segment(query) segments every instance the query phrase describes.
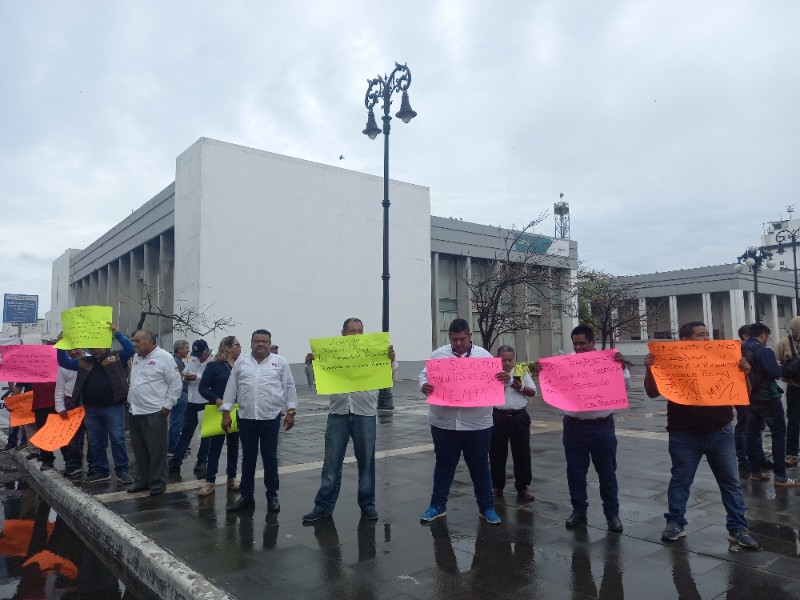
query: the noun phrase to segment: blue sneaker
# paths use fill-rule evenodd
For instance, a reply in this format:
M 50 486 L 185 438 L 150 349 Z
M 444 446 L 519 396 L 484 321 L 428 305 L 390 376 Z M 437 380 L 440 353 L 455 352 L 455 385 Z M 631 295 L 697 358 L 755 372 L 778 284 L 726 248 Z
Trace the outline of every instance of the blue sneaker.
M 446 510 L 440 510 L 431 506 L 419 517 L 422 522 L 429 522 L 442 517 L 446 516 Z
M 490 508 L 480 513 L 480 517 L 482 518 L 490 524 L 499 524 L 503 522 L 500 517 L 493 508 Z

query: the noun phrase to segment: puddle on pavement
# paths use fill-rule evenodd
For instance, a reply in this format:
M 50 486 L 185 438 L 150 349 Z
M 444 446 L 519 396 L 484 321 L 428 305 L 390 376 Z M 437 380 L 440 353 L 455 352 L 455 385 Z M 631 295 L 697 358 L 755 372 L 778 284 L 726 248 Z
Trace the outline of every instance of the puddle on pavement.
M 0 535 L 0 599 L 13 598 L 29 599 L 36 598 L 71 600 L 86 598 L 94 600 L 135 600 L 134 596 L 124 590 L 124 586 L 100 560 L 33 489 L 26 474 L 9 455 L 5 454 L 0 459 L 0 502 L 2 506 L 2 531 Z

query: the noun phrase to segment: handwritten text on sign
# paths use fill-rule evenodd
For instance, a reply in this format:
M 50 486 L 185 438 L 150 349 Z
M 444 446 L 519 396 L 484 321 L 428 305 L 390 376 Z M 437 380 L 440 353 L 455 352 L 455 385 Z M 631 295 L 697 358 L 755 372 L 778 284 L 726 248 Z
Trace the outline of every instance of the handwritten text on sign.
M 336 394 L 387 388 L 393 387 L 391 361 L 388 355 L 388 348 L 390 344 L 388 331 L 369 334 L 316 338 L 309 341 L 314 357 L 314 372 L 318 394 Z
M 503 371 L 501 358 L 468 359 L 464 358 L 446 358 L 427 361 L 426 366 L 428 383 L 434 387 L 434 391 L 427 397 L 427 403 L 437 405 L 464 408 L 468 407 L 497 406 L 504 404 L 505 400 L 503 383 L 495 378 L 496 374 Z
M 89 348 L 110 348 L 112 344 L 112 335 L 109 325 L 113 317 L 113 309 L 109 306 L 80 306 L 61 312 L 63 327 L 63 337 L 55 346 L 60 349 Z
M 33 391 L 23 393 L 9 396 L 5 400 L 6 407 L 10 412 L 9 424 L 12 427 L 35 423 L 35 416 L 32 409 L 33 397 Z
M 84 418 L 85 410 L 83 407 L 78 407 L 67 412 L 68 417 L 66 420 L 57 414 L 52 414 L 48 415 L 47 422 L 35 435 L 30 438 L 30 442 L 37 447 L 43 450 L 51 452 L 67 445 L 78 430 Z
M 648 344 L 650 352 L 656 357 L 651 370 L 661 394 L 673 402 L 689 405 L 704 406 L 747 405 L 749 402 L 744 374 L 739 370 L 738 365 L 742 355 L 740 341 L 717 341 L 691 342 L 652 342 Z
M 621 364 L 613 359 L 616 350 L 601 350 L 597 351 L 543 358 L 538 361 L 543 367 L 539 374 L 540 387 L 544 401 L 560 409 L 574 412 L 615 410 L 629 407 Z
M 35 383 L 39 382 L 51 382 L 56 380 L 58 366 L 54 347 L 46 345 L 10 345 L 8 346 L 0 346 L 0 356 L 2 360 L 0 364 L 0 381 Z

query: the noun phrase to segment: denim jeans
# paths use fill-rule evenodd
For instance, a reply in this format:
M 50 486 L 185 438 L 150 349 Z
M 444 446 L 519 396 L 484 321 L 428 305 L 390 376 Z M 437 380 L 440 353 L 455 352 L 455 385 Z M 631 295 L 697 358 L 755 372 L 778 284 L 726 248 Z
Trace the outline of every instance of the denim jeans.
M 733 424 L 729 423 L 723 429 L 707 434 L 700 434 L 678 431 L 669 432 L 669 450 L 672 462 L 671 477 L 667 494 L 669 512 L 664 515 L 667 522 L 673 522 L 683 527 L 687 524 L 685 517 L 686 507 L 693 481 L 701 458 L 704 454 L 720 489 L 722 502 L 727 512 L 726 526 L 729 532 L 734 533 L 749 526 L 745 516 L 745 507 L 738 476 L 733 429 Z
M 738 405 L 735 408 L 737 416 L 737 421 L 734 430 L 735 443 L 737 460 L 739 465 L 748 466 L 747 436 L 748 422 L 750 415 L 750 406 Z M 767 459 L 763 449 L 763 441 L 761 433 L 759 433 L 757 451 L 757 459 L 760 464 L 766 463 Z M 762 423 L 761 432 L 764 428 Z
M 482 513 L 494 506 L 494 499 L 491 488 L 492 484 L 489 461 L 489 446 L 491 434 L 491 428 L 467 431 L 451 430 L 431 426 L 431 431 L 435 455 L 435 464 L 433 478 L 433 489 L 430 506 L 442 511 L 446 510 L 447 501 L 456 470 L 462 453 L 472 479 L 475 496 L 479 509 Z
M 772 434 L 772 452 L 774 465 L 773 469 L 775 477 L 781 479 L 786 478 L 785 458 L 786 454 L 786 420 L 781 398 L 776 397 L 765 400 L 751 400 L 747 435 L 749 464 L 752 473 L 757 473 L 761 471 L 761 466 L 755 456 L 762 426 L 765 422 Z
M 240 494 L 242 498 L 253 499 L 255 488 L 255 473 L 260 445 L 267 499 L 268 498 L 277 496 L 279 488 L 278 465 L 277 456 L 278 436 L 281 420 L 280 414 L 277 418 L 267 420 L 247 419 L 239 417 L 239 431 L 242 450 L 242 476 L 240 486 Z
M 199 422 L 198 416 L 205 408 L 206 404 L 188 403 L 186 407 L 180 437 L 172 458 L 169 464 L 180 466 L 187 453 L 190 444 L 193 438 Z M 200 445 L 196 457 L 197 462 L 207 463 L 208 457 L 210 438 L 201 438 Z
M 797 456 L 800 449 L 800 388 L 788 384 L 786 392 L 786 412 L 787 426 L 786 449 L 786 454 L 792 456 Z
M 353 445 L 358 467 L 358 504 L 362 510 L 375 509 L 375 463 L 376 417 L 351 414 L 328 414 L 325 438 L 325 452 L 321 478 L 321 485 L 315 499 L 315 507 L 326 513 L 332 513 L 338 498 L 341 486 L 343 462 L 349 439 L 353 438 Z
M 172 409 L 169 416 L 168 445 L 168 453 L 174 454 L 178 444 L 183 426 L 184 418 L 188 401 L 188 393 L 183 392 Z
M 617 464 L 616 459 L 617 441 L 613 415 L 602 419 L 584 420 L 565 415 L 563 421 L 563 442 L 567 467 L 567 479 L 573 511 L 579 514 L 586 514 L 588 506 L 587 483 L 587 476 L 590 460 L 593 463 L 599 479 L 600 491 L 604 514 L 608 516 L 619 516 L 618 488 L 616 473 Z
M 105 476 L 109 474 L 109 466 L 107 454 L 108 441 L 111 440 L 111 449 L 116 474 L 128 473 L 129 467 L 129 461 L 127 453 L 125 437 L 125 403 L 120 403 L 115 405 L 98 407 L 94 406 L 85 406 L 85 414 L 84 421 L 86 429 L 89 447 L 89 452 L 87 458 L 91 467 L 95 472 Z
M 227 466 L 226 471 L 227 479 L 235 479 L 237 474 L 240 435 L 237 431 L 229 434 L 218 435 L 207 438 L 209 447 L 206 474 L 206 481 L 209 483 L 216 483 L 216 478 L 219 467 L 219 462 L 223 445 L 227 444 Z

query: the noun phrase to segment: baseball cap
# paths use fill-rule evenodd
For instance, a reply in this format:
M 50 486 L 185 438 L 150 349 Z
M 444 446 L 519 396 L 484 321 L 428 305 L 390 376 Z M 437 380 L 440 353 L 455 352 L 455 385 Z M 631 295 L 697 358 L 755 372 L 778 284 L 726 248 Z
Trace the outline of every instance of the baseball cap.
M 191 356 L 195 357 L 199 357 L 203 352 L 209 348 L 207 342 L 201 339 L 195 341 L 192 345 Z

